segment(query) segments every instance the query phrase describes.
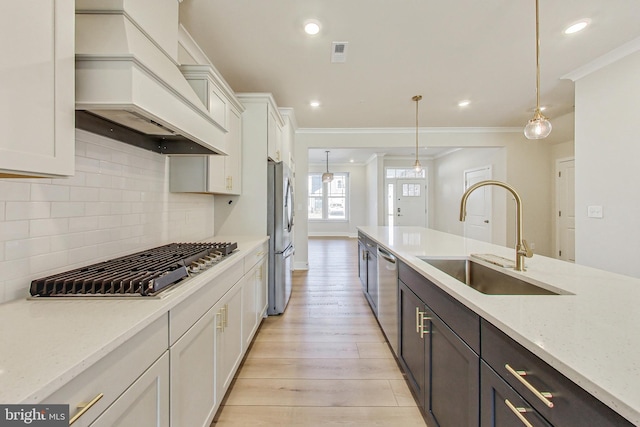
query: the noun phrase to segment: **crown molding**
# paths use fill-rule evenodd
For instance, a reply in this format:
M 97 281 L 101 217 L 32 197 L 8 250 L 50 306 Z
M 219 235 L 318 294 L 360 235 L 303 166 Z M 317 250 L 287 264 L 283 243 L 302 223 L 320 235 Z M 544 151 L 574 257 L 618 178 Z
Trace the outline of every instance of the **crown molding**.
M 393 128 L 388 128 L 299 128 L 295 133 L 306 134 L 415 134 L 416 128 Z M 522 127 L 420 127 L 418 133 L 429 134 L 461 134 L 484 133 L 522 133 Z
M 627 56 L 640 50 L 640 36 L 622 45 L 586 64 L 562 76 L 561 79 L 569 79 L 575 82 L 580 79 L 613 63 Z

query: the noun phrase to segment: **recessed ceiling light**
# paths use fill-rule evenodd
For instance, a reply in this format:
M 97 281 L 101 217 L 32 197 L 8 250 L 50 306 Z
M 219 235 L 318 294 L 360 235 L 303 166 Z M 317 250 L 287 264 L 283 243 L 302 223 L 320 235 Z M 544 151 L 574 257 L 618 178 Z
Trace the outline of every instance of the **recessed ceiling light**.
M 584 29 L 589 25 L 591 21 L 589 19 L 585 19 L 580 21 L 579 21 L 571 25 L 564 30 L 564 34 L 572 34 L 580 31 Z
M 354 159 L 350 159 L 350 163 L 354 163 Z
M 469 105 L 471 101 L 469 100 L 463 100 L 458 103 L 459 108 L 460 107 L 465 107 Z
M 319 33 L 320 31 L 320 24 L 318 21 L 314 20 L 306 20 L 304 26 L 304 31 L 309 35 L 315 35 Z
M 310 104 L 310 106 L 316 108 L 320 106 L 320 102 L 318 101 L 311 101 Z

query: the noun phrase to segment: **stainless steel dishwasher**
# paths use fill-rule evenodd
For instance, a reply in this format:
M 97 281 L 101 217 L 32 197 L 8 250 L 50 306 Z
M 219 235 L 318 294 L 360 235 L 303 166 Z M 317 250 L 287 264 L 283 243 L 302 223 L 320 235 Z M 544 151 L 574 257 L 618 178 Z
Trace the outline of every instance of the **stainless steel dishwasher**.
M 378 320 L 395 354 L 398 355 L 398 287 L 397 264 L 396 257 L 380 246 L 379 245 L 377 249 L 378 259 L 378 302 L 377 306 L 378 310 Z

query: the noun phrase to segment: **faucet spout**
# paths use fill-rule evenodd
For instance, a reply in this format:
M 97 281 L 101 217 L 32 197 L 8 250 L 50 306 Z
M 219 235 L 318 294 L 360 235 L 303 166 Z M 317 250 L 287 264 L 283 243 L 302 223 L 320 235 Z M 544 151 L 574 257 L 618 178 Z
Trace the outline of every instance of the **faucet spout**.
M 466 206 L 469 195 L 478 188 L 485 186 L 492 185 L 502 187 L 511 193 L 515 199 L 516 203 L 516 245 L 515 270 L 520 271 L 524 271 L 524 257 L 532 257 L 533 254 L 522 236 L 523 225 L 522 216 L 522 201 L 520 196 L 514 188 L 508 184 L 500 181 L 492 180 L 485 180 L 477 183 L 468 188 L 462 196 L 460 206 L 460 221 L 464 222 L 466 217 Z

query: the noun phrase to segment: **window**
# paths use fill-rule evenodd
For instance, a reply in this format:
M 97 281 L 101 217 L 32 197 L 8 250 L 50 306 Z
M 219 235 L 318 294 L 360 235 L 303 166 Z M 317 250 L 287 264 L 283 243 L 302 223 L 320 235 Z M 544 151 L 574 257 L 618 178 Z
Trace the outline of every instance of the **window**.
M 389 179 L 398 178 L 404 179 L 407 178 L 425 178 L 426 176 L 424 168 L 417 173 L 414 168 L 386 168 L 386 178 L 391 178 Z
M 343 221 L 348 219 L 347 211 L 348 205 L 348 173 L 334 173 L 334 179 L 329 183 L 322 183 L 322 173 L 309 173 L 308 178 L 308 216 L 309 220 L 338 220 Z

